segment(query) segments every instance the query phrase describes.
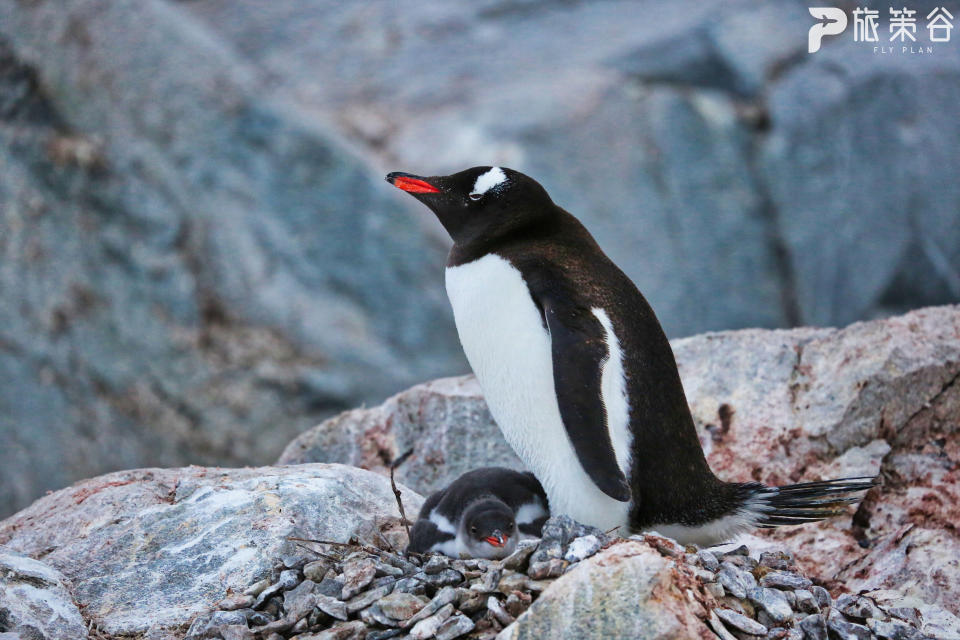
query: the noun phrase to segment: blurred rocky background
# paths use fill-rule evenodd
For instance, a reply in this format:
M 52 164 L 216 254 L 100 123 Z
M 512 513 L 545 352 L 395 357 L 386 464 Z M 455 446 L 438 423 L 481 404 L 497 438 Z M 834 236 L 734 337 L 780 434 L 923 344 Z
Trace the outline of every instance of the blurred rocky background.
M 928 55 L 878 54 L 848 31 L 807 55 L 807 2 L 484 0 L 469 3 L 211 0 L 0 0 L 0 517 L 76 479 L 115 469 L 186 464 L 260 464 L 273 460 L 295 435 L 342 409 L 380 400 L 415 382 L 466 371 L 443 291 L 442 268 L 448 240 L 425 212 L 381 181 L 387 169 L 439 174 L 481 164 L 504 164 L 538 177 L 559 203 L 583 219 L 602 245 L 647 294 L 671 337 L 729 328 L 838 325 L 960 299 L 960 35 Z M 921 16 L 917 43 L 930 44 Z

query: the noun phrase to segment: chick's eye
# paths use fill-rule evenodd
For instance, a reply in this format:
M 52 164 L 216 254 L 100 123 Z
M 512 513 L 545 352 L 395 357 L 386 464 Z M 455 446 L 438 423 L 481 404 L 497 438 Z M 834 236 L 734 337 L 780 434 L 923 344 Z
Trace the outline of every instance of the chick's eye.
M 476 201 L 482 198 L 482 194 L 474 192 L 475 193 L 470 193 L 468 197 L 473 201 Z

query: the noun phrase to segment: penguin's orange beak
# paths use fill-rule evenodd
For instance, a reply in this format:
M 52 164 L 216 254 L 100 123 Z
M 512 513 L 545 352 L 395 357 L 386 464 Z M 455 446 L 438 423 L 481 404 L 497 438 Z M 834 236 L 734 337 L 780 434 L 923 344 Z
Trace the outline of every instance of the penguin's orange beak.
M 440 189 L 431 184 L 421 177 L 401 172 L 392 172 L 385 177 L 387 181 L 396 187 L 404 191 L 412 193 L 439 193 Z
M 507 538 L 499 531 L 494 531 L 492 535 L 485 538 L 485 541 L 495 547 L 501 547 L 505 546 Z

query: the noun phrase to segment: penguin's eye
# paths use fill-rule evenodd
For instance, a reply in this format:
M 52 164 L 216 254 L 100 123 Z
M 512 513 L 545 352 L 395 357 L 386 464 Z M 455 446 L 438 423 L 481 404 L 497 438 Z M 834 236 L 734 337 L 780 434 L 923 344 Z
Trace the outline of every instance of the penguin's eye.
M 481 199 L 483 194 L 475 192 L 471 193 L 470 193 L 468 197 L 473 201 L 477 201 Z
M 470 530 L 472 534 L 473 533 L 477 533 L 477 527 L 475 526 L 471 526 Z

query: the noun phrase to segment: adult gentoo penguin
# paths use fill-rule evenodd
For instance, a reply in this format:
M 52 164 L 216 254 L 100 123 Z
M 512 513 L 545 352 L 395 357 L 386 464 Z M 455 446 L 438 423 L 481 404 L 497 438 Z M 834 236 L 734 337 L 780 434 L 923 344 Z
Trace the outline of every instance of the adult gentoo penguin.
M 541 482 L 549 499 L 550 511 L 602 529 L 655 530 L 685 543 L 716 544 L 750 528 L 804 523 L 836 515 L 874 482 L 867 478 L 851 478 L 778 487 L 721 481 L 710 470 L 698 440 L 671 347 L 652 309 L 637 288 L 605 254 L 578 220 L 554 203 L 541 185 L 524 174 L 502 167 L 476 167 L 452 175 L 424 177 L 393 172 L 385 179 L 431 208 L 454 241 L 446 269 L 446 285 L 462 346 L 483 390 L 491 412 L 511 446 Z
M 538 537 L 548 515 L 547 498 L 541 485 L 532 474 L 499 467 L 487 467 L 466 472 L 445 488 L 432 494 L 425 502 L 411 531 L 408 550 L 420 553 L 437 552 L 453 557 L 465 557 L 498 559 L 510 555 L 516 548 L 518 540 L 523 536 Z

